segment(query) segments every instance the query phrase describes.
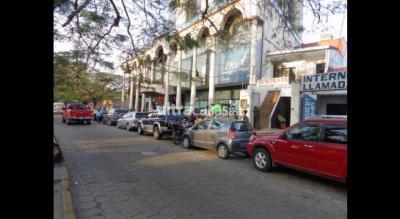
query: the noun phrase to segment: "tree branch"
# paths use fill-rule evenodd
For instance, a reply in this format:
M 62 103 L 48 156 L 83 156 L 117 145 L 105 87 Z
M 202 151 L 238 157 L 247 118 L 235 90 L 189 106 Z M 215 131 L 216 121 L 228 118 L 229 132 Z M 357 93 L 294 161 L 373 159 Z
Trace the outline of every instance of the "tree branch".
M 88 5 L 91 0 L 86 0 L 85 2 L 80 5 L 80 6 L 76 8 L 76 10 L 71 13 L 67 18 L 67 21 L 61 26 L 63 27 L 67 26 L 72 20 L 76 15 L 80 13 L 82 9 L 83 9 Z

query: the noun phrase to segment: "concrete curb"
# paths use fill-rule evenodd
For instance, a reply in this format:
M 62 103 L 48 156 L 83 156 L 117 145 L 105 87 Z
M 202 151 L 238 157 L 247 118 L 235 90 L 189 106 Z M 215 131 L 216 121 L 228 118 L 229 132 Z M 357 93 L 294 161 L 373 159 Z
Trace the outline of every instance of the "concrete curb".
M 63 200 L 65 216 L 66 219 L 76 219 L 76 218 L 73 206 L 72 198 L 69 185 L 69 176 L 68 171 L 64 163 L 63 162 L 62 166 L 64 174 L 63 185 L 64 192 L 63 195 L 64 196 Z

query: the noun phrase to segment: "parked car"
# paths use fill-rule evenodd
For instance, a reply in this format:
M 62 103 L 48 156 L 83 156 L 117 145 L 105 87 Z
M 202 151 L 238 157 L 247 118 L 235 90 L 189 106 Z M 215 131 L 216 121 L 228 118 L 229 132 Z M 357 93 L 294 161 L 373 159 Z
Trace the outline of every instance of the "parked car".
M 123 109 L 112 109 L 108 111 L 107 114 L 104 114 L 103 117 L 102 123 L 105 124 L 112 126 L 117 124 L 117 120 L 121 118 L 122 118 L 123 114 L 124 115 L 129 112 L 128 111 Z
M 182 144 L 184 148 L 189 148 L 192 146 L 194 146 L 218 151 L 218 156 L 223 159 L 229 159 L 230 154 L 238 152 L 245 153 L 247 152 L 246 148 L 250 137 L 253 133 L 251 126 L 248 122 L 243 121 L 231 120 L 207 119 L 190 128 L 184 133 L 183 138 Z
M 83 104 L 79 103 L 70 103 L 65 105 L 67 107 L 63 107 L 63 111 L 62 122 L 67 124 L 68 125 L 72 123 L 73 122 L 78 122 L 82 123 L 91 124 L 92 116 L 92 110 Z
M 63 113 L 63 109 L 64 103 L 54 103 L 53 106 L 53 113 L 57 115 L 58 113 L 58 115 L 62 115 Z
M 315 118 L 302 121 L 280 132 L 267 134 L 258 134 L 252 135 L 248 144 L 247 149 L 248 153 L 252 156 L 253 164 L 257 170 L 268 171 L 274 166 L 278 165 L 282 165 L 323 176 L 333 178 L 342 181 L 346 181 L 347 175 L 347 119 L 335 118 Z
M 182 115 L 164 115 L 153 112 L 146 115 L 145 118 L 140 119 L 138 125 L 138 133 L 142 136 L 145 132 L 149 132 L 153 134 L 154 138 L 158 139 L 162 138 L 163 135 L 172 135 L 173 131 L 172 126 L 173 123 L 178 123 L 182 125 L 184 127 L 188 126 L 190 120 L 188 116 Z
M 121 118 L 117 120 L 117 128 L 124 128 L 128 130 L 126 131 L 129 131 L 133 129 L 137 130 L 139 120 L 142 118 L 146 117 L 146 113 L 136 112 L 130 112 L 126 114 Z
M 97 111 L 94 113 L 94 121 L 101 122 L 102 122 L 104 114 L 108 113 L 107 112 L 106 109 L 102 107 L 103 108 L 101 108 Z

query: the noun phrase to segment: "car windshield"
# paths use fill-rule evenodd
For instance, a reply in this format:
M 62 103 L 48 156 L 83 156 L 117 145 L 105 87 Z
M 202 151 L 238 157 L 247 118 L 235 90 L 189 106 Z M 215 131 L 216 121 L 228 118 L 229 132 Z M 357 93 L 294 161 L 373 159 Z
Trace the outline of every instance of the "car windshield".
M 80 110 L 84 110 L 88 108 L 84 105 L 82 104 L 74 104 L 76 105 L 71 105 L 67 108 L 69 109 Z
M 232 125 L 232 129 L 235 131 L 251 131 L 252 129 L 249 123 L 245 122 L 233 122 Z

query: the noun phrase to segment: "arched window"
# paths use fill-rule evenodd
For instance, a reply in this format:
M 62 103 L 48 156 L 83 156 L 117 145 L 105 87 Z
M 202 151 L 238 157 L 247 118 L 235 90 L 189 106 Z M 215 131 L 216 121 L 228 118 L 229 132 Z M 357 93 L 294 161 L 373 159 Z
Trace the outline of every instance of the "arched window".
M 247 30 L 246 25 L 241 14 L 239 10 L 235 10 L 227 14 L 227 18 L 223 27 L 224 33 L 227 39 L 220 41 L 220 49 L 217 53 L 217 64 L 216 62 L 217 69 L 216 80 L 216 84 L 235 83 L 240 84 L 244 83 L 248 83 L 249 79 L 250 69 L 250 35 Z
M 165 65 L 167 57 L 166 56 L 164 53 L 163 47 L 159 46 L 156 51 L 157 51 L 155 60 L 154 83 L 163 83 L 164 76 L 165 72 Z
M 208 77 L 210 68 L 209 63 L 209 58 L 210 52 L 207 47 L 209 42 L 210 36 L 208 28 L 207 28 L 202 31 L 202 32 L 199 38 L 199 46 L 197 50 L 197 61 L 196 65 L 197 69 L 197 75 L 196 75 L 199 81 L 196 85 L 201 86 L 208 85 Z

